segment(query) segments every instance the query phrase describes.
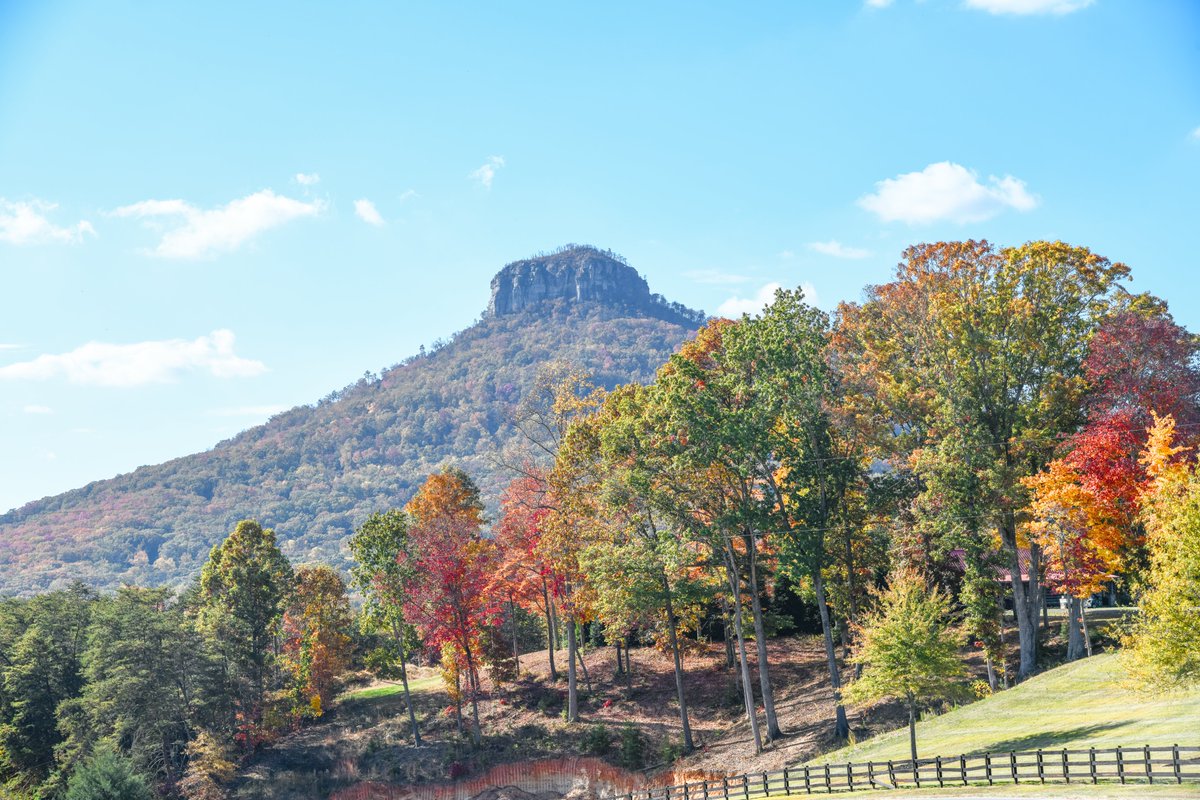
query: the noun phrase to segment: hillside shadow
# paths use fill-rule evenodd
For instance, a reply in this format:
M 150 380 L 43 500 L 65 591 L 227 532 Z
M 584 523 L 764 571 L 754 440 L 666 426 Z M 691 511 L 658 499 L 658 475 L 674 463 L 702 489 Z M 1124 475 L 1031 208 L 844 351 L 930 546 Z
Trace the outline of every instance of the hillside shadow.
M 1083 726 L 1066 730 L 1044 732 L 998 741 L 986 749 L 991 752 L 1014 752 L 1041 749 L 1053 749 L 1071 745 L 1078 749 L 1077 742 L 1101 734 L 1110 732 L 1128 726 L 1128 722 L 1114 722 L 1110 723 Z M 972 754 L 985 752 L 979 750 Z

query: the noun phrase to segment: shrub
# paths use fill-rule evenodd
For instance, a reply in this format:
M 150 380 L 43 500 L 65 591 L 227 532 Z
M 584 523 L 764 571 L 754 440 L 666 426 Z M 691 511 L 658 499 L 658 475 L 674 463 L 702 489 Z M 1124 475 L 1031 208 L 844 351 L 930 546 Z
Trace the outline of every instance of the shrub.
M 628 722 L 622 726 L 619 736 L 619 749 L 618 760 L 620 765 L 628 769 L 639 769 L 644 765 L 645 755 L 645 744 L 638 729 Z
M 66 800 L 153 800 L 154 794 L 144 778 L 135 772 L 128 761 L 111 750 L 105 748 L 99 750 L 79 767 L 70 779 L 65 796 Z
M 602 723 L 598 723 L 589 728 L 585 735 L 583 744 L 586 751 L 592 755 L 605 756 L 612 750 L 612 736 L 607 726 Z

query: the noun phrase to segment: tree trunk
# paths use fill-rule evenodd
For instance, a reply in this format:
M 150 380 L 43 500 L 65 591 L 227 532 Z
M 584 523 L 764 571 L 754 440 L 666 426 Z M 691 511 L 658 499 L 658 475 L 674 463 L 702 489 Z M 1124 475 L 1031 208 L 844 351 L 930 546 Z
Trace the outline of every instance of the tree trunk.
M 757 550 L 755 538 L 751 535 L 743 536 L 748 551 L 750 570 L 750 587 L 758 663 L 759 682 L 763 700 L 767 725 L 767 739 L 771 741 L 781 738 L 783 734 L 779 727 L 774 702 L 773 689 L 769 675 L 769 664 L 759 585 L 757 577 Z
M 459 736 L 463 736 L 464 730 L 461 706 L 462 689 L 461 684 L 461 675 L 456 664 L 455 667 L 455 709 L 456 729 Z
M 548 590 L 543 580 L 543 595 L 547 629 L 547 646 L 551 679 L 552 682 L 557 682 L 558 678 L 555 657 L 555 646 L 554 619 L 553 612 Z
M 916 719 L 915 704 L 910 701 L 908 710 L 909 722 L 909 728 L 910 750 L 914 771 L 916 770 L 918 757 L 917 750 L 915 728 Z
M 632 695 L 633 685 L 633 680 L 631 656 L 632 646 L 632 634 L 626 634 L 625 651 L 625 672 L 627 695 Z
M 414 746 L 421 746 L 422 742 L 414 710 L 410 691 L 406 665 L 407 655 L 403 639 L 403 634 L 397 626 L 393 626 L 393 634 L 398 644 L 400 651 L 400 662 L 401 678 L 407 712 L 412 730 L 414 741 Z
M 616 675 L 620 676 L 624 674 L 624 668 L 622 658 L 622 646 L 619 640 L 614 642 L 617 666 Z
M 510 617 L 512 629 L 512 641 L 515 670 L 515 677 L 520 678 L 520 654 L 518 640 L 517 618 L 514 599 L 510 590 L 509 594 L 510 610 Z
M 590 676 L 584 658 L 582 649 L 577 646 L 576 651 L 576 655 L 578 659 L 580 668 L 584 676 L 586 687 L 589 694 L 592 692 L 592 686 L 590 682 Z
M 673 607 L 670 587 L 667 577 L 663 574 L 662 579 L 668 623 L 669 641 L 673 656 L 675 679 L 682 730 L 683 745 L 685 754 L 692 752 L 694 748 L 684 687 L 684 676 L 677 635 L 677 621 Z
M 1080 625 L 1082 630 L 1086 653 L 1089 658 L 1093 655 L 1092 646 L 1090 639 L 1090 635 L 1086 619 L 1087 599 L 1080 599 Z
M 1068 606 L 1066 618 L 1068 633 L 1067 661 L 1073 661 L 1082 658 L 1084 653 L 1083 635 L 1080 620 L 1081 602 L 1078 598 L 1071 596 Z
M 567 722 L 573 723 L 578 721 L 577 687 L 576 654 L 577 650 L 576 631 L 573 619 L 568 622 L 567 630 L 568 634 L 568 709 Z
M 753 735 L 756 753 L 762 753 L 762 740 L 759 728 L 750 678 L 746 649 L 743 632 L 740 592 L 740 580 L 738 576 L 731 541 L 726 544 L 725 560 L 727 573 L 732 595 L 735 629 L 740 659 L 741 682 L 746 713 Z
M 994 693 L 997 689 L 997 680 L 995 668 L 990 654 L 985 653 L 985 659 L 987 678 L 990 690 Z
M 1023 582 L 1016 539 L 1015 521 L 1011 512 L 1007 512 L 1001 532 L 1003 544 L 1008 551 L 1012 581 L 1014 613 L 1017 622 L 1020 656 L 1018 674 L 1019 678 L 1026 678 L 1036 670 L 1038 639 L 1036 612 L 1036 596 L 1037 592 L 1034 557 L 1035 545 L 1031 547 L 1030 586 L 1028 592 Z
M 724 642 L 726 654 L 726 668 L 734 670 L 736 676 L 736 655 L 732 635 L 731 612 L 727 606 L 725 615 L 722 621 Z
M 813 570 L 814 588 L 821 619 L 828 667 L 834 695 L 835 709 L 835 736 L 843 741 L 849 737 L 849 725 L 841 693 L 841 684 L 832 635 L 829 610 L 826 602 L 825 589 L 821 572 L 819 568 Z
M 472 711 L 472 738 L 477 747 L 482 745 L 482 738 L 478 704 L 478 695 L 480 686 L 477 672 L 475 668 L 473 656 L 469 646 L 464 648 L 470 682 L 470 696 Z

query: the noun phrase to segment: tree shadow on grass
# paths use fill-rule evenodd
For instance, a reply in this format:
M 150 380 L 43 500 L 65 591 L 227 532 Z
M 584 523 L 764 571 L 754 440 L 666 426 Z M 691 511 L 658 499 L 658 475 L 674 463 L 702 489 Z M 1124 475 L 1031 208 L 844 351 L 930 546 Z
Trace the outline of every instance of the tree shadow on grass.
M 1069 747 L 1074 743 L 1074 749 L 1078 749 L 1081 741 L 1128 726 L 1129 722 L 1112 722 L 1058 731 L 1047 731 L 999 741 L 983 749 L 977 750 L 971 754 L 987 752 L 998 753 Z

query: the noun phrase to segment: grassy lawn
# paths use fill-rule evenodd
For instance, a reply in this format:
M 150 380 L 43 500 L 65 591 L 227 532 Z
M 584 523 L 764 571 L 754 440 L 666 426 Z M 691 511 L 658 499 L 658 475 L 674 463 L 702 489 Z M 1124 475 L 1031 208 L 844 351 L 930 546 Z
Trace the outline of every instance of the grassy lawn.
M 917 742 L 920 757 L 947 756 L 975 752 L 1062 748 L 1161 745 L 1200 745 L 1200 690 L 1163 696 L 1143 695 L 1124 685 L 1124 674 L 1116 653 L 1096 656 L 1047 671 L 1010 690 L 918 723 Z M 908 733 L 906 727 L 814 759 L 813 764 L 875 761 L 908 758 Z
M 1200 784 L 1186 784 L 1180 785 L 1116 785 L 1110 784 L 1088 785 L 1021 785 L 937 788 L 867 791 L 829 795 L 854 800 L 861 798 L 910 798 L 924 800 L 1022 800 L 1026 798 L 1055 798 L 1059 800 L 1119 800 L 1147 797 L 1157 800 L 1184 800 L 1200 798 Z
M 397 682 L 393 684 L 381 684 L 345 693 L 341 699 L 358 701 L 379 699 L 393 696 L 400 697 L 403 693 L 403 686 Z M 409 680 L 410 692 L 419 693 L 436 689 L 441 686 L 441 679 L 435 675 L 427 678 Z

